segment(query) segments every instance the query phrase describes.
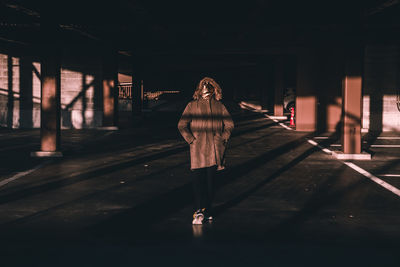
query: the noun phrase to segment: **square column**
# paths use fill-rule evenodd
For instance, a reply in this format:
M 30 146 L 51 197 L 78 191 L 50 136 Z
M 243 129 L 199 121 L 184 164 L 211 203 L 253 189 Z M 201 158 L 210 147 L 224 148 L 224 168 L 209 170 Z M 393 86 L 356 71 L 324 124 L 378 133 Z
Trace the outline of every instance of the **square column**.
M 41 150 L 43 151 L 54 152 L 59 150 L 60 140 L 60 86 L 59 73 L 60 71 L 58 63 L 52 55 L 46 55 L 49 56 L 42 59 L 41 66 L 41 74 L 42 78 L 41 87 Z
M 103 94 L 103 128 L 113 130 L 117 130 L 118 120 L 118 69 L 117 56 L 116 52 L 111 50 L 112 51 L 104 51 L 103 60 L 103 76 L 102 80 Z
M 343 87 L 342 99 L 343 105 L 342 116 L 343 118 L 342 123 L 342 129 L 341 136 L 343 153 L 348 154 L 357 154 L 361 153 L 361 124 L 362 102 L 362 89 L 363 51 L 363 47 L 356 47 L 358 48 L 349 50 L 347 54 L 345 66 L 345 76 L 343 80 Z
M 371 155 L 366 153 L 362 153 L 361 127 L 362 109 L 362 91 L 364 46 L 356 46 L 348 48 L 345 54 L 345 74 L 343 78 L 342 93 L 342 122 L 341 137 L 342 149 L 341 153 L 334 153 L 333 156 L 340 159 L 359 160 L 367 160 L 371 159 Z
M 139 57 L 134 57 L 132 79 L 132 111 L 133 115 L 141 115 L 143 106 L 144 94 L 143 68 L 142 59 L 138 58 Z
M 310 49 L 305 49 L 299 52 L 297 59 L 297 74 L 296 95 L 296 99 L 295 122 L 297 131 L 305 131 L 309 132 L 316 131 L 317 121 L 317 99 L 315 87 L 316 81 L 317 80 L 315 56 L 316 56 Z
M 41 55 L 41 150 L 36 152 L 32 152 L 30 156 L 39 157 L 60 157 L 63 155 L 60 151 L 60 98 L 60 60 L 59 49 L 57 43 L 58 26 L 54 23 L 44 20 L 41 25 L 41 36 L 42 40 Z
M 342 83 L 344 75 L 343 62 L 344 53 L 343 47 L 337 45 L 332 46 L 328 46 L 323 49 L 323 53 L 320 59 L 325 62 L 320 79 L 320 96 L 319 100 L 320 104 L 318 113 L 321 124 L 318 128 L 322 131 L 335 132 L 339 135 L 338 129 L 341 129 L 342 99 L 342 90 L 343 88 Z
M 355 154 L 361 153 L 361 98 L 362 78 L 359 76 L 345 76 L 343 83 L 343 112 L 342 133 L 343 151 L 344 153 Z
M 274 88 L 275 92 L 274 97 L 274 116 L 283 116 L 283 101 L 284 81 L 284 61 L 282 57 L 280 57 L 275 60 L 274 69 Z
M 265 58 L 259 63 L 259 67 L 260 75 L 261 79 L 260 84 L 262 84 L 260 98 L 261 96 L 261 109 L 270 111 L 271 113 L 273 112 L 274 86 L 273 81 L 274 83 L 273 72 L 273 60 L 270 58 Z M 239 71 L 235 77 L 236 79 L 242 75 L 244 75 Z M 239 89 L 236 84 L 235 87 L 238 91 Z

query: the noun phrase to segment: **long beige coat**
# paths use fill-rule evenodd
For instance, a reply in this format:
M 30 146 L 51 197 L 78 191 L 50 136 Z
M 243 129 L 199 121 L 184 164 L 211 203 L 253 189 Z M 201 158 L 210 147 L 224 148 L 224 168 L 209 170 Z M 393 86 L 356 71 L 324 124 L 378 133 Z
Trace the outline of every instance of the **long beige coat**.
M 203 168 L 217 165 L 221 168 L 224 164 L 224 156 L 226 144 L 234 127 L 234 124 L 230 115 L 226 108 L 221 102 L 212 98 L 208 100 L 203 99 L 195 100 L 188 103 L 178 124 L 178 129 L 183 137 L 190 146 L 191 169 Z

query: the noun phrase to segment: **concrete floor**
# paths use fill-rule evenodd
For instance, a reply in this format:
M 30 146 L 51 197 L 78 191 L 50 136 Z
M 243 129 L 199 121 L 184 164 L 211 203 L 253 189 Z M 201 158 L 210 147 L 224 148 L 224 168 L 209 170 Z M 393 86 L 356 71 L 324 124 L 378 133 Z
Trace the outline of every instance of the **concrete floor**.
M 307 142 L 311 138 L 327 148 L 338 149 L 336 138 L 322 139 L 317 136 L 330 136 L 290 131 L 259 113 L 241 109 L 233 103 L 228 105 L 236 125 L 227 153 L 227 170 L 218 174 L 214 222 L 200 226 L 191 226 L 193 204 L 190 177 L 188 148 L 176 128 L 182 107 L 145 113 L 143 119 L 135 118 L 135 127 L 128 127 L 115 131 L 87 130 L 62 130 L 63 159 L 31 159 L 29 153 L 39 148 L 39 130 L 18 130 L 0 129 L 0 155 L 2 164 L 0 168 L 0 236 L 2 266 L 154 266 L 162 264 L 187 266 L 399 266 L 400 214 L 400 197 L 389 191 Z M 364 135 L 364 147 L 374 155 L 369 162 L 353 161 L 356 165 L 400 189 L 400 148 L 379 147 L 373 146 L 379 144 L 400 144 L 400 139 L 384 139 L 369 135 Z M 386 133 L 380 136 L 399 137 L 397 133 Z

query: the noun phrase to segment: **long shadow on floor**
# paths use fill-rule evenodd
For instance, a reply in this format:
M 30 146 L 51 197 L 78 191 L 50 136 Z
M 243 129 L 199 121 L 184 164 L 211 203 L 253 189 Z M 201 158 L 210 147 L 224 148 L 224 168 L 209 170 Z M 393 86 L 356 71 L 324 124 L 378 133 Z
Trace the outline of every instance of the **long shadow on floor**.
M 121 184 L 116 186 L 112 186 L 104 190 L 98 190 L 93 193 L 88 194 L 78 198 L 71 201 L 65 202 L 60 204 L 34 213 L 2 225 L 3 226 L 18 224 L 26 222 L 30 219 L 36 217 L 44 215 L 66 207 L 96 198 L 109 194 L 115 190 L 119 190 L 121 188 Z M 144 176 L 137 177 L 133 180 L 127 180 L 125 183 L 124 188 L 132 184 L 142 181 L 146 181 L 159 177 L 157 176 L 166 172 L 179 167 L 183 167 L 185 165 L 189 165 L 189 161 L 185 161 L 176 165 L 170 166 L 159 171 L 154 172 Z M 19 199 L 19 197 L 29 197 L 29 192 L 25 191 L 19 194 L 9 195 L 8 201 L 10 201 Z M 255 142 L 267 137 L 271 137 L 271 134 L 255 138 L 240 143 L 231 147 L 241 146 L 251 142 Z M 48 190 L 43 190 L 43 187 L 42 187 L 30 192 L 31 193 L 43 193 Z M 46 189 L 55 189 L 57 188 L 47 187 Z M 78 181 L 72 180 L 71 183 L 74 183 Z M 87 176 L 85 180 L 90 179 Z M 189 172 L 186 176 L 190 176 Z M 52 180 L 52 177 L 47 180 Z M 64 186 L 68 186 L 65 183 Z
M 59 179 L 58 174 L 50 175 L 47 180 L 50 180 L 51 182 L 27 188 L 22 188 L 18 191 L 0 196 L 0 204 L 2 204 L 38 194 L 42 194 L 46 192 L 87 180 L 93 179 L 101 175 L 104 175 L 140 164 L 151 161 L 163 158 L 186 151 L 189 149 L 187 145 L 183 144 L 184 145 L 177 145 L 169 149 L 136 158 L 126 161 L 117 163 L 90 171 L 81 173 L 67 178 Z M 276 124 L 267 122 L 267 123 L 260 126 L 253 127 L 249 127 L 244 130 L 233 131 L 232 135 L 236 137 L 242 135 L 252 132 L 268 128 Z M 117 148 L 110 142 L 110 147 L 102 145 L 101 150 L 104 151 L 114 151 L 114 153 L 118 153 L 118 146 Z M 98 148 L 98 142 L 93 144 L 93 151 L 79 154 L 79 156 L 87 155 L 93 153 L 97 154 L 100 152 Z
M 192 202 L 192 191 L 191 184 L 188 183 L 156 197 L 148 201 L 125 212 L 118 214 L 111 218 L 87 229 L 88 232 L 95 236 L 108 236 L 113 238 L 128 239 L 137 237 L 148 234 L 145 230 L 152 224 L 183 208 Z M 226 172 L 219 180 L 220 182 L 218 186 L 223 186 L 241 177 L 259 167 L 269 161 L 283 154 L 304 143 L 304 136 L 265 153 L 253 159 L 238 165 L 234 166 Z M 299 162 L 317 150 L 317 148 L 312 148 L 305 153 L 276 172 L 274 177 L 276 177 L 281 173 Z M 256 184 L 254 191 L 272 179 L 267 179 L 261 184 Z M 226 207 L 219 208 L 218 212 L 220 213 L 229 206 L 229 203 Z M 230 203 L 231 204 L 236 203 L 241 200 L 237 199 Z

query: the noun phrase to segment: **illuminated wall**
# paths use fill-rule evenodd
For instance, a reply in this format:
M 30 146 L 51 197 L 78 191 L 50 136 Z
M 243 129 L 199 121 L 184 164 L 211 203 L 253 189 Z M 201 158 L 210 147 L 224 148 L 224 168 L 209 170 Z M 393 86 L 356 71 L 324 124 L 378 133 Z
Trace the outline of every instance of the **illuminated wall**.
M 364 81 L 363 90 L 363 118 L 362 123 L 364 131 L 380 132 L 381 131 L 400 131 L 400 111 L 397 106 L 396 100 L 400 98 L 400 46 L 395 45 L 367 46 L 365 53 Z
M 34 61 L 30 58 L 26 56 L 22 57 L 11 55 L 4 53 L 0 53 L 0 127 L 21 128 L 35 128 L 40 127 L 40 64 Z
M 75 48 L 62 51 L 62 60 L 60 81 L 61 87 L 61 128 L 90 128 L 102 126 L 102 87 L 101 83 L 102 71 L 102 67 L 101 54 L 97 51 L 91 51 Z M 17 51 L 12 51 L 2 52 L 0 49 L 0 127 L 17 128 L 40 128 L 40 96 L 41 92 L 40 83 L 40 64 L 38 60 L 30 56 L 23 55 Z
M 102 73 L 102 67 L 101 54 L 95 51 L 92 52 L 75 48 L 76 49 L 65 49 L 63 55 L 61 70 L 61 128 L 89 128 L 102 126 L 102 85 L 101 81 Z

